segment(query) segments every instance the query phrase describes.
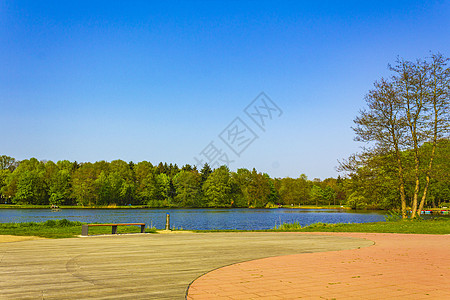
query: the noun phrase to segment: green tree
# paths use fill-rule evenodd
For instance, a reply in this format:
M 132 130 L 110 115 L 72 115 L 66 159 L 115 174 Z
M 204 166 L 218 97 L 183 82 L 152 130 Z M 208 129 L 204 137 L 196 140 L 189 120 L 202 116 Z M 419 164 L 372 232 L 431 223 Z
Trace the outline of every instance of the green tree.
M 427 88 L 428 92 L 428 101 L 429 112 L 427 116 L 429 121 L 428 123 L 429 133 L 432 136 L 431 141 L 431 150 L 428 159 L 428 165 L 424 172 L 426 180 L 418 210 L 420 214 L 425 204 L 428 190 L 430 183 L 433 170 L 433 166 L 434 160 L 437 154 L 437 147 L 440 139 L 448 135 L 450 124 L 450 119 L 449 115 L 450 107 L 450 68 L 447 67 L 448 58 L 444 58 L 443 55 L 438 53 L 431 56 L 432 62 L 427 66 L 428 72 Z
M 230 173 L 228 167 L 222 166 L 213 171 L 208 177 L 204 183 L 202 187 L 204 197 L 208 200 L 208 206 L 217 207 L 232 206 L 231 200 Z
M 134 171 L 136 180 L 135 182 L 136 186 L 135 191 L 138 203 L 143 204 L 149 204 L 149 201 L 156 199 L 156 180 L 154 172 L 153 174 L 154 167 L 150 162 L 146 161 L 142 161 L 134 166 Z
M 183 166 L 182 169 L 182 170 L 187 171 L 192 171 L 193 169 L 191 165 L 189 164 L 187 164 Z
M 201 174 L 201 184 L 203 184 L 208 179 L 209 175 L 213 172 L 210 166 L 209 166 L 206 162 L 200 172 Z
M 201 177 L 199 173 L 195 171 L 186 171 L 182 170 L 173 178 L 173 184 L 175 188 L 176 192 L 176 196 L 174 197 L 174 201 L 177 206 L 184 207 L 188 207 L 197 206 L 198 199 L 200 195 L 200 185 Z
M 96 188 L 97 194 L 97 205 L 105 205 L 114 204 L 123 205 L 127 204 L 126 200 L 129 200 L 129 193 L 131 193 L 129 190 L 125 180 L 122 178 L 118 172 L 113 172 L 107 175 L 106 176 L 106 172 L 102 171 L 94 183 Z
M 280 199 L 280 195 L 279 195 L 278 191 L 275 186 L 275 182 L 273 179 L 272 180 L 268 174 L 264 174 L 265 177 L 268 178 L 269 181 L 270 193 L 268 197 L 269 204 L 272 205 L 278 204 Z
M 241 168 L 236 171 L 231 173 L 230 184 L 232 203 L 233 206 L 242 207 L 249 207 L 251 201 L 250 196 L 248 190 L 249 185 L 252 179 L 251 176 L 251 172 L 247 169 Z
M 362 195 L 361 195 L 356 192 L 354 192 L 348 197 L 347 201 L 347 205 L 353 209 L 365 209 L 367 206 L 367 202 L 366 198 Z
M 310 192 L 310 199 L 315 202 L 316 207 L 317 206 L 322 202 L 323 198 L 323 192 L 322 188 L 318 185 L 313 185 Z
M 449 139 L 443 139 L 437 142 L 436 156 L 434 161 L 435 167 L 434 167 L 430 176 L 430 195 L 431 201 L 430 205 L 434 207 L 439 206 L 443 203 L 450 203 L 450 140 Z
M 1 191 L 6 187 L 7 183 L 7 179 L 17 166 L 17 163 L 14 158 L 5 155 L 1 155 L 3 156 L 0 156 L 0 203 L 6 202 L 8 197 Z M 2 199 L 5 198 L 5 200 Z
M 1 155 L 3 156 L 0 156 L 0 170 L 9 170 L 12 172 L 17 167 L 17 163 L 15 159 L 11 157 L 5 155 Z
M 157 198 L 161 200 L 165 200 L 169 199 L 170 195 L 169 196 L 170 190 L 170 177 L 165 174 L 159 174 L 158 176 L 157 174 L 156 181 L 158 190 L 157 191 Z
M 331 205 L 332 202 L 334 206 L 335 204 L 336 197 L 336 193 L 335 191 L 331 186 L 327 186 L 323 191 L 322 196 L 324 200 L 324 201 L 328 202 L 328 205 Z
M 279 180 L 278 186 L 277 186 L 282 203 L 290 205 L 291 204 L 306 204 L 309 202 L 310 184 L 307 179 L 306 175 L 302 174 L 299 178 L 295 179 L 287 177 Z
M 450 78 L 450 70 L 447 66 L 448 59 L 439 54 L 432 54 L 431 61 L 423 60 L 418 60 L 414 62 L 398 59 L 396 65 L 389 68 L 395 74 L 388 80 L 383 79 L 375 84 L 375 89 L 371 90 L 365 99 L 369 110 L 363 110 L 355 120 L 357 127 L 355 128 L 356 140 L 368 143 L 373 147 L 363 154 L 363 156 L 394 156 L 403 218 L 406 218 L 406 194 L 410 189 L 412 193 L 411 207 L 412 211 L 411 218 L 416 218 L 425 203 L 433 169 L 433 161 L 436 154 L 436 148 L 438 139 L 448 134 L 449 124 Z M 427 142 L 432 142 L 431 153 L 424 153 L 422 146 Z M 408 156 L 401 153 L 408 150 L 413 162 L 402 160 Z M 412 186 L 409 182 L 408 176 L 412 176 Z M 419 200 L 419 194 L 422 189 L 422 196 Z M 360 162 L 369 161 L 360 158 Z
M 11 172 L 10 171 L 6 169 L 7 170 L 2 169 L 1 171 L 0 169 L 0 203 L 6 202 L 7 197 L 3 195 L 3 189 L 6 185 L 7 179 L 9 175 L 10 177 Z M 3 199 L 4 197 L 5 199 L 5 200 Z
M 99 197 L 97 188 L 98 186 L 98 182 L 96 183 L 98 177 L 102 171 L 100 167 L 105 165 L 103 164 L 82 163 L 79 168 L 74 171 L 72 183 L 72 189 L 73 195 L 78 205 L 86 205 L 90 206 L 94 205 L 98 203 L 98 197 Z
M 5 196 L 12 199 L 13 203 L 26 204 L 48 204 L 48 196 L 46 192 L 45 171 L 44 163 L 39 161 L 35 157 L 28 160 L 21 161 L 17 168 L 8 176 L 6 178 L 5 183 L 6 183 L 2 190 Z
M 26 170 L 19 175 L 16 194 L 14 198 L 14 202 L 20 204 L 47 204 L 47 197 L 44 186 L 43 174 L 35 171 L 30 171 Z
M 135 181 L 136 177 L 133 168 L 134 164 L 127 163 L 122 160 L 115 160 L 110 163 L 109 168 L 110 174 L 109 172 L 108 178 L 113 194 L 111 199 L 116 199 L 115 202 L 120 205 L 136 204 L 135 200 L 135 192 L 136 188 Z
M 262 174 L 257 172 L 256 169 L 253 169 L 250 176 L 251 179 L 247 187 L 249 205 L 247 206 L 253 208 L 264 207 L 268 204 L 269 198 L 271 192 L 269 180 L 267 177 Z
M 71 184 L 71 175 L 69 170 L 65 169 L 61 169 L 52 175 L 51 179 L 48 184 L 49 201 L 51 205 L 56 205 L 58 206 L 62 204 L 66 201 L 70 199 L 72 193 Z

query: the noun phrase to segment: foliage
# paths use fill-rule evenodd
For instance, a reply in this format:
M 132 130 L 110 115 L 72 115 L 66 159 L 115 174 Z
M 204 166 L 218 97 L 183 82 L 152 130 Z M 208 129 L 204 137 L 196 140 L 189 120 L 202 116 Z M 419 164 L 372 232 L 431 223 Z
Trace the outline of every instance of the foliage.
M 208 202 L 208 206 L 215 207 L 227 207 L 231 206 L 230 183 L 230 174 L 229 169 L 225 166 L 223 166 L 214 170 L 208 177 L 204 183 L 202 187 L 203 193 L 206 198 Z
M 401 211 L 397 210 L 393 209 L 395 210 L 389 210 L 385 216 L 385 221 L 389 222 L 398 221 L 402 219 Z
M 315 205 L 322 207 L 339 207 L 346 204 L 355 209 L 393 209 L 399 206 L 399 192 L 396 180 L 396 168 L 391 165 L 392 154 L 382 154 L 365 159 L 364 165 L 356 168 L 349 178 L 308 179 L 303 173 L 297 178 L 272 178 L 267 174 L 242 168 L 234 172 L 223 166 L 209 172 L 209 166 L 202 168 L 203 173 L 188 165 L 179 168 L 173 164 L 161 163 L 156 166 L 149 162 L 127 163 L 120 160 L 109 162 L 82 163 L 66 161 L 39 161 L 34 158 L 16 163 L 15 170 L 5 169 L 0 171 L 0 203 L 14 203 L 18 205 L 49 205 L 83 207 L 227 207 L 275 208 L 283 205 L 287 207 L 306 207 Z M 438 145 L 427 205 L 438 206 L 450 198 L 450 159 L 450 142 L 442 139 Z M 409 198 L 414 191 L 410 188 L 413 179 L 410 173 L 406 173 L 405 178 L 408 184 L 405 193 Z M 412 157 L 408 151 L 402 151 L 405 162 L 409 162 Z
M 17 163 L 15 159 L 11 157 L 5 155 L 1 155 L 0 158 L 0 170 L 7 170 L 12 171 L 17 167 Z
M 347 206 L 351 207 L 353 209 L 365 209 L 367 206 L 367 202 L 366 198 L 362 195 L 361 195 L 356 192 L 354 192 L 348 197 L 347 202 Z
M 199 173 L 195 171 L 185 171 L 183 170 L 174 176 L 173 182 L 176 191 L 176 195 L 174 201 L 177 205 L 183 207 L 196 206 L 200 191 L 200 182 L 201 178 Z
M 302 227 L 299 222 L 296 222 L 292 223 L 283 223 L 280 225 L 275 227 L 274 229 L 281 231 L 296 231 L 301 229 Z
M 250 179 L 247 187 L 248 207 L 253 208 L 260 208 L 265 207 L 268 202 L 269 202 L 269 198 L 271 194 L 270 183 L 270 178 L 266 174 L 258 173 L 254 168 L 250 175 Z

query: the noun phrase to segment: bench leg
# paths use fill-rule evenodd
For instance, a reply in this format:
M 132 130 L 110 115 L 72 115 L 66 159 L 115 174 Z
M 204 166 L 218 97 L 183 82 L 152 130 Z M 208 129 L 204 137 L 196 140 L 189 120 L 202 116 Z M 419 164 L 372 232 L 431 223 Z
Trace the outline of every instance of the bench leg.
M 145 225 L 141 225 L 141 233 L 145 233 Z
M 112 234 L 116 234 L 117 232 L 117 226 L 112 226 Z
M 89 226 L 87 225 L 82 225 L 82 231 L 81 235 L 84 236 L 88 236 L 88 230 Z

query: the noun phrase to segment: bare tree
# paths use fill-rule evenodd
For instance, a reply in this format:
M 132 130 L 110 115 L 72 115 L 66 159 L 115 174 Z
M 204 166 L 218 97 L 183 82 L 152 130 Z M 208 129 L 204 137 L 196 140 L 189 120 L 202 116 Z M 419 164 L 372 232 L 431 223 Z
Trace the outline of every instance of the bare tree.
M 424 60 L 418 60 L 414 62 L 398 59 L 395 66 L 388 67 L 395 74 L 388 80 L 381 79 L 366 96 L 367 110 L 360 111 L 360 115 L 354 121 L 357 126 L 354 129 L 356 136 L 355 140 L 372 144 L 373 150 L 373 155 L 381 151 L 385 153 L 391 152 L 395 155 L 402 211 L 402 217 L 406 219 L 405 168 L 401 152 L 408 149 L 413 154 L 414 160 L 412 170 L 414 181 L 413 197 L 411 203 L 411 218 L 418 217 L 425 204 L 433 168 L 433 163 L 439 139 L 448 136 L 449 129 L 450 69 L 446 66 L 449 59 L 440 54 L 431 54 L 431 62 Z M 431 153 L 425 153 L 421 148 L 425 142 L 431 143 Z M 421 189 L 421 180 L 425 175 L 425 184 L 422 188 L 422 195 L 419 204 L 419 196 Z M 422 170 L 425 164 L 425 171 Z
M 428 135 L 432 137 L 432 147 L 427 169 L 425 174 L 426 178 L 425 185 L 418 210 L 419 214 L 423 209 L 426 199 L 430 182 L 431 172 L 433 168 L 433 163 L 436 153 L 437 144 L 439 139 L 446 137 L 449 131 L 450 117 L 450 68 L 446 66 L 450 58 L 444 58 L 442 54 L 438 53 L 436 54 L 432 54 L 431 58 L 432 60 L 428 67 L 427 94 L 427 105 L 430 107 L 429 112 Z
M 393 83 L 397 92 L 408 130 L 407 146 L 414 152 L 414 190 L 412 204 L 411 203 L 412 211 L 411 217 L 414 218 L 417 211 L 418 197 L 420 189 L 420 157 L 419 148 L 426 139 L 425 131 L 426 117 L 427 92 L 426 94 L 428 66 L 427 63 L 419 60 L 415 63 L 408 61 L 398 59 L 396 66 L 389 68 L 397 74 L 393 76 Z
M 368 142 L 373 142 L 374 151 L 366 151 L 366 155 L 370 153 L 377 155 L 381 152 L 392 152 L 395 154 L 398 172 L 398 182 L 400 194 L 402 213 L 403 218 L 407 218 L 406 209 L 406 201 L 404 171 L 401 155 L 401 151 L 406 143 L 405 137 L 406 133 L 405 126 L 405 119 L 402 113 L 402 103 L 399 98 L 395 86 L 382 78 L 379 82 L 375 82 L 373 90 L 369 91 L 365 99 L 368 110 L 360 110 L 360 116 L 356 117 L 354 121 L 357 126 L 353 128 L 356 134 L 355 141 Z

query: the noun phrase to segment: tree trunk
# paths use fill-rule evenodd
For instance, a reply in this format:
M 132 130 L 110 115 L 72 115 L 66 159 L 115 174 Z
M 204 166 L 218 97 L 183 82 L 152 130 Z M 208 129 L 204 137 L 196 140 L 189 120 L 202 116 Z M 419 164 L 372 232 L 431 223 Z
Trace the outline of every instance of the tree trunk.
M 420 186 L 420 182 L 418 176 L 416 176 L 415 181 L 415 186 L 413 198 L 413 202 L 411 206 L 412 207 L 412 211 L 411 218 L 412 219 L 416 218 L 416 216 L 420 216 L 420 211 L 417 210 L 418 200 L 418 195 Z
M 436 150 L 439 128 L 438 129 L 439 124 L 442 120 L 439 117 L 441 107 L 438 103 L 439 94 L 440 94 L 438 87 L 439 84 L 438 79 L 438 74 L 435 72 L 439 65 L 433 64 L 435 68 L 432 73 L 433 78 L 432 85 L 432 98 L 434 118 L 433 123 L 433 143 L 428 168 L 426 172 L 426 182 L 421 201 L 419 207 L 419 211 L 423 211 L 422 210 L 425 204 L 426 199 L 430 181 L 430 177 L 432 169 L 435 154 Z M 438 61 L 440 57 L 434 57 L 436 63 L 436 58 Z M 435 207 L 434 199 L 433 201 L 433 206 Z
M 419 212 L 422 211 L 425 204 L 425 202 L 427 195 L 428 190 L 430 181 L 430 175 L 432 168 L 435 153 L 436 145 L 436 141 L 434 141 L 432 150 L 429 164 L 426 176 L 426 182 L 422 196 L 419 206 Z
M 405 187 L 403 169 L 400 152 L 397 140 L 393 130 L 392 134 L 393 134 L 394 147 L 395 149 L 398 168 L 399 184 L 401 201 L 402 219 L 406 219 L 407 218 L 406 205 L 406 200 Z
M 401 200 L 402 220 L 407 218 L 406 207 L 406 201 L 405 186 L 404 181 L 403 170 L 401 162 L 399 153 L 397 153 L 397 160 L 399 168 L 398 167 L 399 183 Z

